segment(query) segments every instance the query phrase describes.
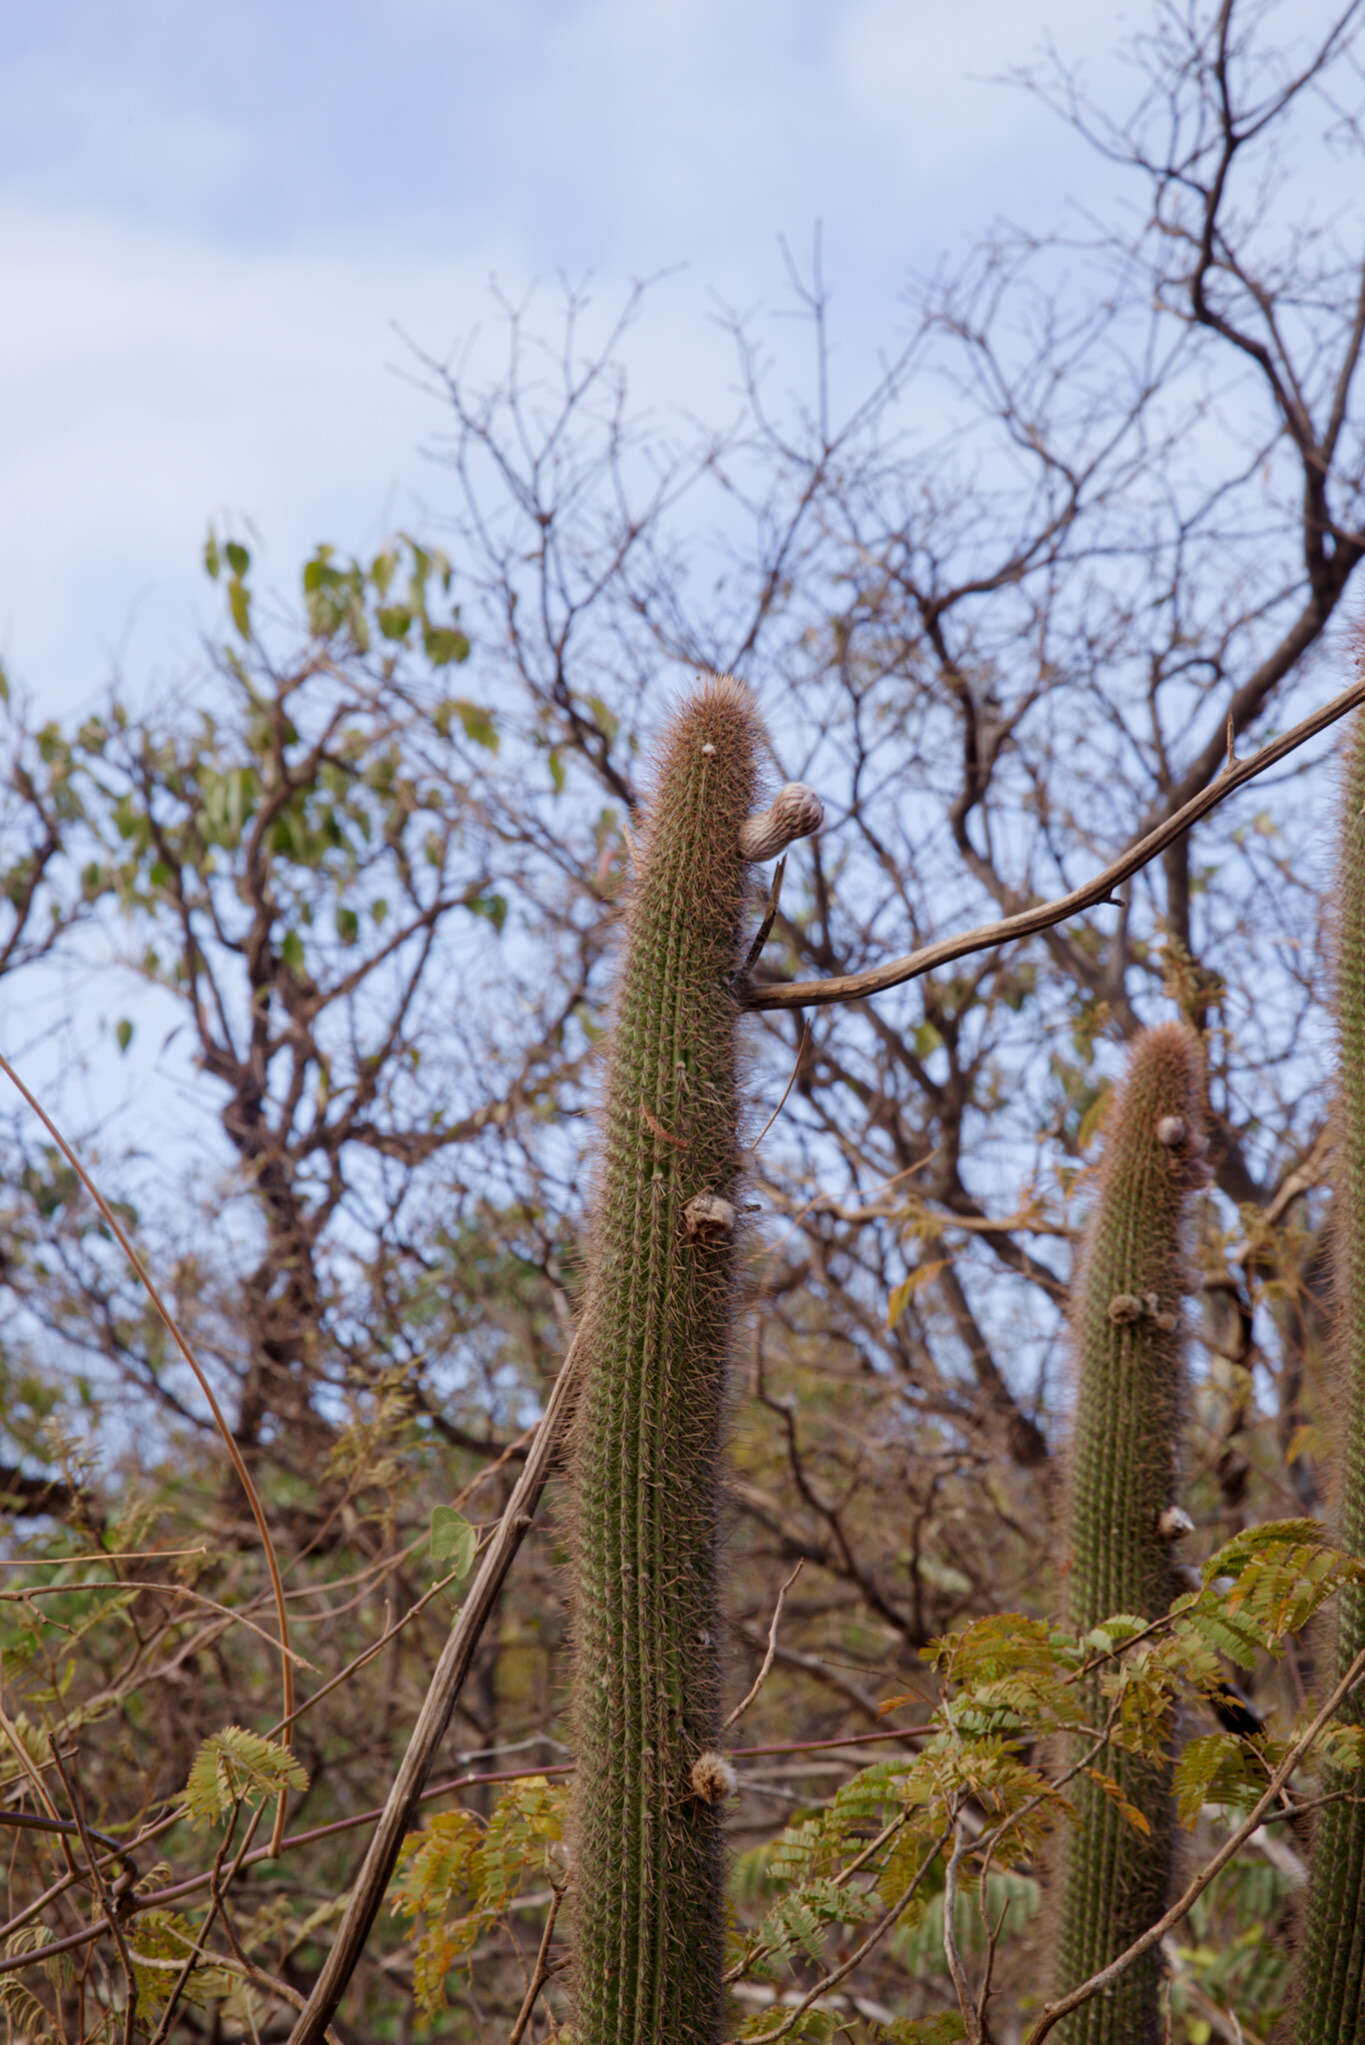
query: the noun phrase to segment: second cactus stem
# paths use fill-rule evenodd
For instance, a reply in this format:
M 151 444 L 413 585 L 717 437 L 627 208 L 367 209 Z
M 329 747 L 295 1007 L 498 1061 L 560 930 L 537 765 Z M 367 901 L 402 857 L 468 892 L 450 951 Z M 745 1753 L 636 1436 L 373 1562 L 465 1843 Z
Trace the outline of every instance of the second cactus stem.
M 1335 1136 L 1335 1234 L 1337 1285 L 1337 1341 L 1345 1412 L 1337 1523 L 1342 1545 L 1355 1554 L 1365 1553 L 1365 721 L 1357 719 L 1348 756 L 1339 872 L 1337 990 L 1340 1071 Z M 1325 1785 L 1332 1798 L 1321 1809 L 1314 1836 L 1296 2027 L 1298 2045 L 1365 2045 L 1365 1770 L 1332 1772 Z M 1365 1646 L 1365 1587 L 1351 1586 L 1342 1592 L 1335 1675 L 1340 1681 Z M 1365 1727 L 1365 1685 L 1358 1685 L 1339 1712 L 1344 1723 Z
M 820 807 L 807 790 L 788 788 L 765 818 L 751 819 L 762 733 L 747 689 L 725 678 L 710 682 L 680 710 L 666 734 L 626 918 L 626 949 L 610 1051 L 583 1323 L 588 1375 L 575 1428 L 575 1718 L 578 1753 L 573 1810 L 574 2045 L 716 2045 L 724 2034 L 722 1804 L 734 1778 L 720 1754 L 720 1670 L 716 1556 L 721 1432 L 733 1304 L 738 1151 L 734 981 L 745 897 L 745 863 L 816 827 Z
M 1069 1502 L 1071 1626 L 1082 1633 L 1117 1613 L 1151 1620 L 1168 1609 L 1173 1582 L 1161 1517 L 1173 1502 L 1182 1375 L 1181 1310 L 1185 1288 L 1182 1211 L 1186 1193 L 1203 1179 L 1202 1061 L 1198 1040 L 1188 1028 L 1173 1023 L 1145 1032 L 1133 1045 L 1128 1070 L 1109 1117 L 1099 1195 L 1076 1288 L 1074 1331 L 1078 1378 Z M 1063 1864 L 1055 1991 L 1065 1994 L 1117 1956 L 1164 1908 L 1171 1857 L 1170 1764 L 1110 1748 L 1093 1757 L 1151 1829 L 1145 1835 L 1091 1776 L 1078 1773 L 1069 1791 L 1075 1809 Z M 1072 2045 L 1152 2045 L 1161 2037 L 1158 1955 L 1152 1952 L 1067 2018 L 1057 2034 Z M 1106 1703 L 1095 1683 L 1085 1697 L 1087 1722 L 1101 1725 Z

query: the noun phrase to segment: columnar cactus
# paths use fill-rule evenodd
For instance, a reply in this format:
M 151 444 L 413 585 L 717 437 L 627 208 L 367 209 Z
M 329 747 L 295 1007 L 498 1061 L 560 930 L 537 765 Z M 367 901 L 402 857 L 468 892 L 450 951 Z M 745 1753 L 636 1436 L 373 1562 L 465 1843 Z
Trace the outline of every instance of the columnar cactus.
M 1345 1409 L 1337 1524 L 1343 1545 L 1355 1554 L 1365 1553 L 1365 722 L 1357 719 L 1347 765 L 1338 894 L 1337 994 L 1340 1067 L 1335 1135 L 1334 1227 L 1337 1281 L 1337 1341 Z M 1365 2040 L 1365 1769 L 1331 1774 L 1326 1787 L 1335 1796 L 1320 1812 L 1315 1832 L 1298 1996 L 1297 2037 L 1300 2045 L 1362 2045 Z M 1351 1586 L 1342 1592 L 1335 1672 L 1339 1681 L 1365 1645 L 1365 1589 Z M 1365 1695 L 1358 1686 L 1342 1707 L 1339 1717 L 1348 1724 L 1365 1727 Z
M 1165 1025 L 1139 1037 L 1109 1120 L 1098 1202 L 1076 1288 L 1074 1335 L 1079 1370 L 1069 1503 L 1071 1624 L 1081 1632 L 1120 1612 L 1150 1620 L 1168 1609 L 1172 1586 L 1169 1541 L 1184 1516 L 1172 1513 L 1181 1394 L 1182 1207 L 1186 1191 L 1202 1180 L 1202 1063 L 1197 1038 L 1183 1025 Z M 1145 1837 L 1094 1779 L 1080 1773 L 1069 1791 L 1075 1807 L 1062 1875 L 1056 1990 L 1064 1994 L 1116 1956 L 1161 1913 L 1168 1884 L 1171 1848 L 1169 1764 L 1110 1749 L 1095 1758 L 1151 1827 Z M 1070 2045 L 1145 2045 L 1160 2038 L 1157 1955 L 1153 1952 L 1068 2018 L 1061 2032 Z M 1104 1701 L 1094 1684 L 1085 1698 L 1088 1723 L 1103 1723 Z
M 609 1060 L 583 1328 L 588 1371 L 574 1439 L 577 1772 L 574 1791 L 575 2045 L 714 2045 L 723 2035 L 722 1804 L 734 1777 L 718 1753 L 720 1689 L 716 1556 L 721 1429 L 734 1288 L 735 1206 L 739 1165 L 734 988 L 748 858 L 766 858 L 819 824 L 819 802 L 806 790 L 787 788 L 764 818 L 751 819 L 762 733 L 747 689 L 730 679 L 714 679 L 684 706 L 667 730 L 627 915 L 626 946 Z

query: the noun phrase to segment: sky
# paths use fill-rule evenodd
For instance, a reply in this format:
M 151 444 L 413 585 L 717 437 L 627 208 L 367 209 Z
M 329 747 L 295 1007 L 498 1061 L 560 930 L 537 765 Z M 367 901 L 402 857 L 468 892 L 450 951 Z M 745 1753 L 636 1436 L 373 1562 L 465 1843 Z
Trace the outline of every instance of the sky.
M 666 271 L 631 342 L 632 387 L 642 400 L 722 416 L 733 364 L 714 316 L 718 302 L 759 313 L 783 301 L 782 236 L 803 255 L 820 223 L 836 350 L 851 372 L 897 342 L 908 276 L 964 251 L 998 215 L 1049 226 L 1097 175 L 1094 158 L 1041 106 L 1000 79 L 1041 54 L 1047 34 L 1099 91 L 1124 91 L 1117 50 L 1133 16 L 1070 0 L 1021 9 L 1016 0 L 728 0 L 390 0 L 386 8 L 283 0 L 206 11 L 149 0 L 53 0 L 0 18 L 0 278 L 0 662 L 46 715 L 94 703 L 116 673 L 135 692 L 163 689 L 194 664 L 199 634 L 218 613 L 198 564 L 208 521 L 258 536 L 268 583 L 292 591 L 302 559 L 320 539 L 361 552 L 402 526 L 435 531 L 445 484 L 421 450 L 442 428 L 440 405 L 415 377 L 409 339 L 434 358 L 496 342 L 494 283 L 514 302 L 537 290 L 552 311 L 559 277 L 586 284 L 605 315 L 639 277 Z

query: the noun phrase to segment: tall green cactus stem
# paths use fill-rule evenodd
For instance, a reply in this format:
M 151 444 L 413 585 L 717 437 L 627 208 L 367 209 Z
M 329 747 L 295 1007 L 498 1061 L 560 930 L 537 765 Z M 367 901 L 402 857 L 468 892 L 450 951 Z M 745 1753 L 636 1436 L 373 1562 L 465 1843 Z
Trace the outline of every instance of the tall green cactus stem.
M 1172 1586 L 1170 1551 L 1182 1375 L 1180 1315 L 1186 1285 L 1181 1213 L 1186 1192 L 1203 1179 L 1202 1064 L 1198 1039 L 1175 1023 L 1148 1031 L 1137 1040 L 1108 1124 L 1099 1195 L 1076 1288 L 1074 1337 L 1079 1369 L 1069 1502 L 1071 1624 L 1081 1632 L 1118 1613 L 1151 1619 L 1168 1609 Z M 1110 1749 L 1095 1759 L 1151 1827 L 1145 1836 L 1094 1779 L 1079 1773 L 1069 1791 L 1076 1809 L 1064 1848 L 1055 1986 L 1064 1994 L 1114 1958 L 1161 1913 L 1169 1880 L 1172 1836 L 1169 1763 Z M 1152 1952 L 1058 2028 L 1067 2045 L 1145 2045 L 1160 2038 L 1158 1957 Z M 1086 1695 L 1086 1723 L 1103 1724 L 1105 1703 L 1095 1682 Z
M 1349 747 L 1345 780 L 1337 909 L 1339 1072 L 1335 1138 L 1334 1230 L 1337 1286 L 1336 1336 L 1345 1410 L 1337 1512 L 1340 1541 L 1352 1553 L 1365 1554 L 1365 720 L 1357 718 Z M 1321 1809 L 1315 1830 L 1297 1999 L 1298 2045 L 1365 2045 L 1365 1769 L 1333 1772 L 1324 1786 L 1335 1798 Z M 1341 1594 L 1336 1660 L 1337 1681 L 1365 1646 L 1365 1589 L 1351 1586 Z M 1338 1714 L 1346 1724 L 1365 1728 L 1365 1695 L 1358 1685 Z
M 723 2035 L 723 1877 L 721 1807 L 732 1776 L 718 1754 L 720 1681 L 716 1554 L 722 1416 L 733 1307 L 735 1198 L 739 1164 L 734 995 L 747 857 L 768 857 L 819 823 L 819 805 L 809 791 L 787 788 L 765 819 L 751 819 L 762 733 L 747 689 L 717 678 L 685 704 L 666 733 L 626 920 L 626 947 L 609 1061 L 583 1329 L 588 1372 L 575 1430 L 575 1710 L 578 1756 L 574 1794 L 575 2045 L 714 2045 Z

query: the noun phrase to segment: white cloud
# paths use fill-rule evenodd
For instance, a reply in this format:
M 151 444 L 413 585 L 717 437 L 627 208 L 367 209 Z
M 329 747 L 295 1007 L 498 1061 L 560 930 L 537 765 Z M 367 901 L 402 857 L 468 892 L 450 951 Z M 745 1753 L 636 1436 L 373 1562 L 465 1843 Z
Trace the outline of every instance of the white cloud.
M 54 702 L 85 699 L 103 683 L 111 648 L 164 660 L 188 648 L 197 592 L 195 564 L 206 518 L 220 509 L 252 517 L 270 544 L 271 560 L 291 578 L 300 553 L 321 537 L 361 546 L 380 535 L 388 499 L 417 479 L 416 445 L 436 419 L 431 402 L 385 368 L 404 359 L 391 322 L 439 348 L 484 308 L 490 258 L 351 246 L 341 253 L 233 251 L 95 213 L 28 208 L 0 205 L 0 269 L 13 286 L 12 312 L 0 328 L 0 646 L 17 674 Z M 168 605 L 182 618 L 181 630 L 154 648 Z
M 391 322 L 437 353 L 478 322 L 496 327 L 485 284 L 495 270 L 515 297 L 530 277 L 593 272 L 601 311 L 618 304 L 627 278 L 685 261 L 691 269 L 657 299 L 632 349 L 640 396 L 723 415 L 732 358 L 707 316 L 711 292 L 744 309 L 784 298 L 777 235 L 803 251 L 821 219 L 842 365 L 852 388 L 877 350 L 894 344 L 903 280 L 1006 206 L 1028 214 L 1048 150 L 1016 147 L 1025 117 L 1018 99 L 970 79 L 1027 57 L 1039 32 L 1004 0 L 961 0 L 953 11 L 889 0 L 758 0 L 739 10 L 715 0 L 508 1 L 498 14 L 398 0 L 387 26 L 343 0 L 324 46 L 308 13 L 245 1 L 230 44 L 157 4 L 117 29 L 92 0 L 57 0 L 19 60 L 10 153 L 25 158 L 25 185 L 0 186 L 0 271 L 8 285 L 0 368 L 0 655 L 58 705 L 97 693 L 116 649 L 132 674 L 178 662 L 205 607 L 194 565 L 206 516 L 224 507 L 256 521 L 281 581 L 318 537 L 364 546 L 409 511 L 408 492 L 434 487 L 415 450 L 440 424 L 439 407 L 385 368 L 406 359 Z M 1073 0 L 1055 0 L 1050 15 L 1061 39 L 1104 49 L 1114 26 Z

